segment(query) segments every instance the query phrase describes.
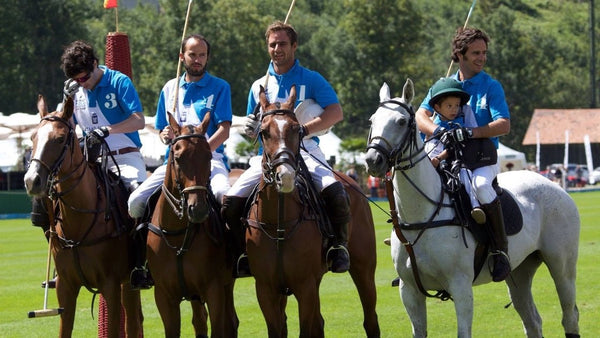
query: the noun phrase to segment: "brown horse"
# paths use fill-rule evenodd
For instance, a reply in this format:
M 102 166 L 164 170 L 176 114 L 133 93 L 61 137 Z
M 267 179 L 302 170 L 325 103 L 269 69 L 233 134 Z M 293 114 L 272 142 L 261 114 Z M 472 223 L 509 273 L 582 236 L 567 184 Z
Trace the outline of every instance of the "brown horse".
M 260 102 L 263 113 L 260 134 L 263 145 L 263 174 L 249 212 L 246 239 L 250 268 L 255 278 L 257 297 L 268 327 L 269 337 L 287 337 L 287 329 L 285 309 L 288 295 L 293 294 L 298 302 L 300 330 L 300 337 L 322 337 L 324 333 L 324 320 L 320 311 L 319 285 L 327 269 L 325 253 L 327 247 L 319 226 L 314 204 L 314 194 L 310 195 L 304 176 L 297 175 L 300 153 L 299 124 L 293 112 L 296 93 L 294 86 L 286 103 L 270 104 L 262 88 L 260 94 Z M 366 199 L 361 196 L 358 186 L 345 175 L 341 175 L 341 180 L 345 185 L 351 200 L 352 219 L 349 226 L 349 249 L 351 260 L 350 274 L 358 290 L 363 307 L 364 317 L 363 326 L 368 337 L 379 337 L 380 333 L 376 311 L 376 290 L 374 280 L 376 261 L 375 236 L 372 215 Z
M 180 304 L 183 299 L 190 300 L 193 311 L 192 321 L 196 336 L 207 336 L 206 315 L 205 302 L 210 313 L 211 337 L 236 337 L 239 323 L 234 307 L 233 292 L 234 283 L 231 260 L 227 258 L 227 252 L 224 238 L 223 227 L 220 223 L 218 213 L 211 211 L 209 200 L 212 194 L 209 190 L 211 151 L 205 135 L 210 119 L 208 112 L 200 126 L 188 126 L 180 127 L 169 113 L 170 125 L 176 137 L 171 142 L 164 183 L 150 224 L 147 242 L 149 266 L 155 281 L 155 300 L 164 325 L 166 337 L 180 337 Z
M 38 108 L 41 118 L 41 122 L 32 137 L 33 147 L 30 166 L 25 176 L 25 183 L 28 194 L 37 198 L 45 198 L 49 196 L 53 201 L 54 219 L 51 225 L 50 234 L 52 241 L 52 251 L 58 276 L 56 286 L 58 301 L 65 311 L 61 314 L 60 329 L 60 337 L 69 337 L 72 333 L 76 308 L 76 300 L 82 285 L 94 293 L 101 293 L 106 301 L 107 309 L 108 335 L 112 337 L 119 337 L 121 300 L 125 309 L 126 317 L 125 329 L 128 337 L 139 337 L 142 326 L 142 314 L 139 291 L 132 291 L 129 282 L 129 273 L 132 267 L 129 250 L 132 242 L 126 227 L 132 227 L 132 221 L 126 217 L 119 222 L 119 215 L 127 215 L 126 198 L 119 189 L 113 189 L 118 202 L 116 210 L 107 202 L 105 184 L 98 179 L 93 170 L 84 157 L 76 137 L 75 128 L 72 123 L 73 101 L 69 98 L 65 103 L 63 111 L 49 113 L 44 99 L 41 95 L 38 100 Z

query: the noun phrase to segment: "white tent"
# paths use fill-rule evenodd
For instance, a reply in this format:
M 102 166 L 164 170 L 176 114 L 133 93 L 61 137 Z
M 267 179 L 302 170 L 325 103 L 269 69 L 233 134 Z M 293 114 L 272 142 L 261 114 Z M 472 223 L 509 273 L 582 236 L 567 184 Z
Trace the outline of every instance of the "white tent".
M 501 172 L 515 170 L 522 170 L 527 168 L 527 163 L 526 158 L 524 153 L 517 151 L 506 146 L 501 143 L 500 142 L 498 150 L 498 160 L 500 167 Z

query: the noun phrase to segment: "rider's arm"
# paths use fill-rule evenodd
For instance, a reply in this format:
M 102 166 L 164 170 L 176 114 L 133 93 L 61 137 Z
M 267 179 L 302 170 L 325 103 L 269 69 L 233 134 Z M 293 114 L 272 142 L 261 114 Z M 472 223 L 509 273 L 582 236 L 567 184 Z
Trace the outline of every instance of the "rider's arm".
M 484 126 L 472 128 L 473 133 L 472 138 L 487 138 L 500 136 L 508 134 L 510 130 L 510 120 L 505 118 L 500 118 Z
M 309 122 L 304 125 L 308 129 L 308 133 L 315 133 L 319 131 L 328 129 L 334 125 L 338 122 L 343 120 L 343 112 L 340 103 L 329 104 L 327 107 L 325 107 L 323 112 L 320 116 L 313 119 Z
M 219 124 L 217 129 L 209 139 L 208 141 L 211 151 L 215 151 L 220 145 L 228 139 L 230 131 L 231 122 L 229 121 L 225 121 Z

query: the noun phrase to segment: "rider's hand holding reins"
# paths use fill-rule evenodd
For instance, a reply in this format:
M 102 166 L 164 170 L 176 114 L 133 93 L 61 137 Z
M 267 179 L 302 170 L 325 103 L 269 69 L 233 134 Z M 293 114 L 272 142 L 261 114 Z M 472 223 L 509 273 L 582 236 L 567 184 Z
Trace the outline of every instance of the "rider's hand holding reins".
M 246 116 L 245 123 L 245 127 L 244 131 L 247 136 L 251 138 L 255 138 L 258 133 L 258 129 L 260 124 L 260 122 L 257 117 L 253 114 L 250 114 Z

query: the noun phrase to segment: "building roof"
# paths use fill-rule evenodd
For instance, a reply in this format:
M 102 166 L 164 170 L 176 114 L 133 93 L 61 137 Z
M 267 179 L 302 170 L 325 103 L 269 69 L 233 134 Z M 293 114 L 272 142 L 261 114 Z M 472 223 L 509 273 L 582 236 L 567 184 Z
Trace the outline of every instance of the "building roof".
M 600 109 L 591 109 L 535 109 L 522 143 L 524 145 L 537 145 L 536 135 L 539 131 L 539 140 L 540 144 L 564 144 L 566 139 L 566 131 L 568 130 L 569 144 L 584 144 L 584 135 L 589 135 L 590 143 L 600 143 Z

